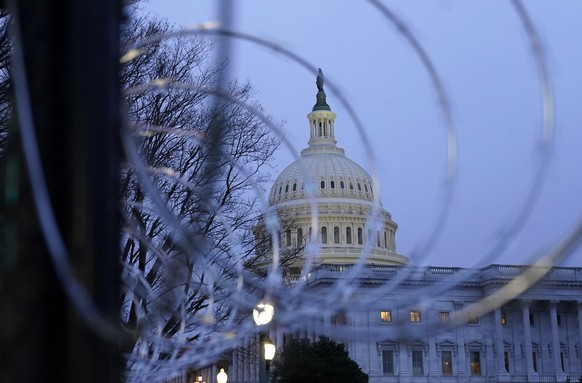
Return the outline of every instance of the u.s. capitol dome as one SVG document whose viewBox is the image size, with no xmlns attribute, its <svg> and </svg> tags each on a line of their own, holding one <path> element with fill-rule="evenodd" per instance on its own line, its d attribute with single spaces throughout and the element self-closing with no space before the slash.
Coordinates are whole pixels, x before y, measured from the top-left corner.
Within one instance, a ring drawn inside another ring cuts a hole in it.
<svg viewBox="0 0 582 383">
<path fill-rule="evenodd" d="M 382 206 L 376 192 L 372 178 L 366 170 L 354 161 L 346 157 L 344 150 L 336 145 L 335 132 L 335 114 L 326 102 L 326 96 L 323 86 L 323 76 L 320 70 L 316 83 L 318 88 L 316 103 L 307 117 L 309 121 L 309 136 L 308 147 L 302 150 L 300 157 L 285 168 L 276 179 L 269 194 L 269 203 L 272 211 L 275 211 L 280 223 L 280 246 L 282 250 L 302 249 L 309 241 L 318 243 L 315 264 L 351 265 L 362 259 L 366 264 L 385 265 L 404 265 L 408 262 L 407 258 L 396 253 L 395 235 L 397 227 L 390 214 Z M 264 232 L 256 229 L 255 233 Z M 267 253 L 271 250 L 265 247 Z"/>
</svg>

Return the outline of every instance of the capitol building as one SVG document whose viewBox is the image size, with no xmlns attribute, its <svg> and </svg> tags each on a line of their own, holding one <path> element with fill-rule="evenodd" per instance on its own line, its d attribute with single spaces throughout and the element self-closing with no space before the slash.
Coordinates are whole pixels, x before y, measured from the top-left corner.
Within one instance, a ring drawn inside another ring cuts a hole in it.
<svg viewBox="0 0 582 383">
<path fill-rule="evenodd" d="M 276 179 L 269 194 L 269 204 L 280 221 L 279 246 L 282 252 L 301 248 L 305 253 L 286 267 L 286 277 L 293 278 L 309 262 L 311 272 L 307 275 L 306 289 L 321 296 L 342 281 L 358 263 L 363 263 L 350 293 L 352 302 L 367 302 L 360 309 L 323 313 L 321 319 L 289 333 L 275 327 L 270 328 L 269 337 L 279 349 L 289 337 L 308 338 L 314 341 L 323 334 L 345 344 L 350 356 L 368 376 L 371 383 L 413 382 L 578 382 L 582 375 L 582 268 L 560 267 L 551 268 L 493 264 L 479 269 L 411 266 L 406 256 L 398 254 L 396 246 L 397 224 L 383 207 L 371 176 L 365 169 L 347 157 L 335 140 L 336 115 L 327 103 L 321 70 L 317 80 L 316 102 L 307 118 L 308 145 L 299 158 L 284 169 Z M 236 349 L 224 366 L 232 383 L 259 382 L 258 363 L 237 357 Z M 267 261 L 273 257 L 271 247 L 265 246 L 258 253 Z M 254 232 L 257 237 L 267 234 L 261 221 Z M 525 280 L 535 282 L 531 288 L 519 290 Z M 311 248 L 308 244 L 317 242 L 316 254 L 308 254 Z M 253 339 L 246 347 L 259 347 Z"/>
</svg>

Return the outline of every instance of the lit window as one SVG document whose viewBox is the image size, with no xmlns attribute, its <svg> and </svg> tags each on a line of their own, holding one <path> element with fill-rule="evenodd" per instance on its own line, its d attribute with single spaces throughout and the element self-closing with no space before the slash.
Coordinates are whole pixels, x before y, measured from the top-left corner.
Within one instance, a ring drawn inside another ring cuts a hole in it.
<svg viewBox="0 0 582 383">
<path fill-rule="evenodd" d="M 441 323 L 448 323 L 450 320 L 450 313 L 447 311 L 443 311 L 439 312 L 439 318 Z"/>
<path fill-rule="evenodd" d="M 450 351 L 442 351 L 441 354 L 441 358 L 442 374 L 445 375 L 452 375 L 453 373 L 452 358 L 452 352 Z"/>
<path fill-rule="evenodd" d="M 474 376 L 479 376 L 481 375 L 480 356 L 480 352 L 476 351 L 471 351 L 470 356 L 470 361 L 471 375 Z"/>
<path fill-rule="evenodd" d="M 383 311 L 380 311 L 380 318 L 381 322 L 385 323 L 389 323 L 392 322 L 392 315 L 391 311 L 387 310 Z"/>
<path fill-rule="evenodd" d="M 420 323 L 421 321 L 421 312 L 416 310 L 412 310 L 411 312 L 410 310 L 410 322 L 415 323 Z"/>
<path fill-rule="evenodd" d="M 394 373 L 394 351 L 392 350 L 382 350 L 382 364 L 383 374 L 388 375 L 393 375 Z"/>
<path fill-rule="evenodd" d="M 507 317 L 505 312 L 502 312 L 501 315 L 501 324 L 503 325 L 507 325 Z"/>
</svg>

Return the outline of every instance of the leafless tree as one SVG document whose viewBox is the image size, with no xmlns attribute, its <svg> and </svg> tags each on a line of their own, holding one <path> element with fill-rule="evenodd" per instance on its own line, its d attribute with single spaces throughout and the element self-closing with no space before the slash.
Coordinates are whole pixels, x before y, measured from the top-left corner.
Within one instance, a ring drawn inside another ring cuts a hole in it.
<svg viewBox="0 0 582 383">
<path fill-rule="evenodd" d="M 10 14 L 4 9 L 0 9 L 0 158 L 2 158 L 4 153 L 8 136 L 8 124 L 11 107 L 10 98 L 10 54 L 12 47 L 11 40 L 9 37 Z"/>
<path fill-rule="evenodd" d="M 268 125 L 256 112 L 263 112 L 262 107 L 255 101 L 253 88 L 247 83 L 231 82 L 223 86 L 221 102 L 214 102 L 209 89 L 218 89 L 217 79 L 228 63 L 211 61 L 211 55 L 214 43 L 209 40 L 187 36 L 163 41 L 140 48 L 141 54 L 124 64 L 121 75 L 123 88 L 126 92 L 128 115 L 143 168 L 161 200 L 174 219 L 168 219 L 154 202 L 151 190 L 145 187 L 134 164 L 128 164 L 121 173 L 124 228 L 122 239 L 122 259 L 125 291 L 122 297 L 122 319 L 126 327 L 140 336 L 141 345 L 148 342 L 147 337 L 156 332 L 167 340 L 179 333 L 189 342 L 196 342 L 201 336 L 199 329 L 210 315 L 214 324 L 219 324 L 231 314 L 227 280 L 234 280 L 236 267 L 252 264 L 256 245 L 252 230 L 264 207 L 257 203 L 258 193 L 269 179 L 270 162 L 279 142 Z M 124 28 L 125 43 L 169 32 L 171 27 L 161 21 L 133 17 Z M 212 125 L 221 123 L 221 136 L 213 137 Z M 218 139 L 218 148 L 209 144 L 213 139 Z M 131 343 L 126 351 L 131 352 Z"/>
</svg>

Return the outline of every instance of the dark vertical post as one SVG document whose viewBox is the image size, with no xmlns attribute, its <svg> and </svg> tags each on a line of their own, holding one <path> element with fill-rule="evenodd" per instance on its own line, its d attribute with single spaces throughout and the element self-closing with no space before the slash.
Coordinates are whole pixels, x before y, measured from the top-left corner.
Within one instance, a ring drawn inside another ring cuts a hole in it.
<svg viewBox="0 0 582 383">
<path fill-rule="evenodd" d="M 262 332 L 261 332 L 259 336 L 260 336 L 259 349 L 259 382 L 262 383 L 267 383 L 266 371 L 265 348 L 265 342 L 266 334 Z"/>
<path fill-rule="evenodd" d="M 88 292 L 102 314 L 116 324 L 119 316 L 118 271 L 119 221 L 118 211 L 119 121 L 118 45 L 121 10 L 120 0 L 19 0 L 11 2 L 18 9 L 10 9 L 17 18 L 17 23 L 22 39 L 21 49 L 23 53 L 35 131 L 51 203 L 76 277 Z M 39 223 L 23 154 L 14 144 L 30 138 L 18 135 L 18 126 L 14 122 L 10 152 L 2 165 L 4 173 L 12 176 L 2 178 L 4 220 L 3 225 L 10 228 L 1 240 L 6 244 L 1 255 L 0 293 L 1 321 L 0 340 L 1 352 L 0 381 L 21 382 L 55 381 L 66 382 L 119 382 L 121 361 L 117 343 L 100 337 L 82 321 L 58 280 Z M 15 88 L 25 85 L 15 82 Z M 16 113 L 22 112 L 16 104 Z"/>
</svg>

